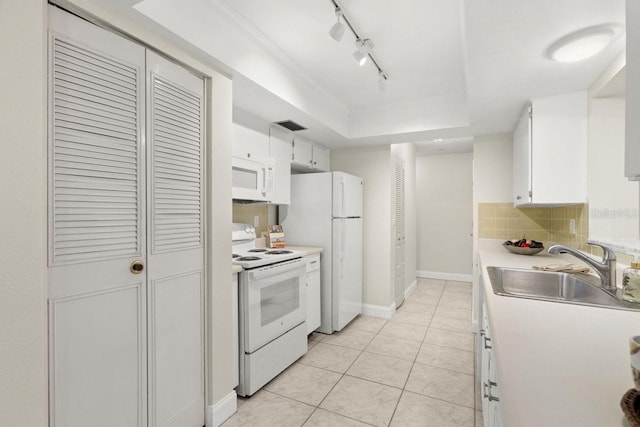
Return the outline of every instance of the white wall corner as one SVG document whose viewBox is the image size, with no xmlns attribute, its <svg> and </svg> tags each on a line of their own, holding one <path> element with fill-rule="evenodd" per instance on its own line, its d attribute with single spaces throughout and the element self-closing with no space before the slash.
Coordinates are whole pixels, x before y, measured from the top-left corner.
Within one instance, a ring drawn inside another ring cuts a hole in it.
<svg viewBox="0 0 640 427">
<path fill-rule="evenodd" d="M 424 278 L 442 280 L 456 281 L 467 282 L 472 282 L 472 275 L 468 274 L 448 273 L 444 272 L 422 271 L 417 271 L 417 277 Z"/>
<path fill-rule="evenodd" d="M 362 315 L 375 317 L 387 319 L 391 319 L 395 313 L 396 309 L 396 305 L 394 301 L 389 307 L 379 306 L 380 305 L 363 304 L 362 309 Z"/>
<path fill-rule="evenodd" d="M 405 300 L 411 296 L 415 291 L 417 288 L 417 280 L 415 280 L 406 288 L 404 296 Z"/>
<path fill-rule="evenodd" d="M 237 408 L 237 396 L 235 391 L 233 391 L 218 402 L 213 405 L 209 405 L 207 408 L 206 423 L 206 427 L 218 427 L 236 412 Z"/>
</svg>

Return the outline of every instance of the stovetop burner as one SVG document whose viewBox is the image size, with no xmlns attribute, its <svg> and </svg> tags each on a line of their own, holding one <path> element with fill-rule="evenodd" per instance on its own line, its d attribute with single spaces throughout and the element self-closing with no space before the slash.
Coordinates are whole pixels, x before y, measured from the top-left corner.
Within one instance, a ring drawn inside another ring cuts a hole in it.
<svg viewBox="0 0 640 427">
<path fill-rule="evenodd" d="M 232 259 L 234 259 L 240 257 L 240 255 L 238 254 L 232 254 Z"/>
<path fill-rule="evenodd" d="M 239 261 L 256 261 L 261 259 L 260 257 L 254 256 L 242 256 L 244 257 L 235 258 Z"/>
<path fill-rule="evenodd" d="M 256 253 L 267 252 L 267 249 L 258 248 L 256 249 L 252 249 L 247 252 Z"/>
<path fill-rule="evenodd" d="M 292 251 L 288 250 L 272 250 L 265 253 L 267 255 L 281 255 L 294 253 Z"/>
</svg>

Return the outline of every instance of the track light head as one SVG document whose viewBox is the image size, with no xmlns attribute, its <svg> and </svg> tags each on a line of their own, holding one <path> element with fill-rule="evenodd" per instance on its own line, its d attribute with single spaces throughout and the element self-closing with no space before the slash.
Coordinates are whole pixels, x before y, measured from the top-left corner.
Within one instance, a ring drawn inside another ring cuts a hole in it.
<svg viewBox="0 0 640 427">
<path fill-rule="evenodd" d="M 330 36 L 335 40 L 339 42 L 342 38 L 344 34 L 346 26 L 341 22 L 340 17 L 342 16 L 342 12 L 340 8 L 336 6 L 335 13 L 337 18 L 337 22 L 332 26 L 329 32 Z"/>
<path fill-rule="evenodd" d="M 378 81 L 378 90 L 381 92 L 386 92 L 386 82 L 388 78 L 385 73 L 381 70 L 379 70 L 378 73 L 379 78 Z"/>
<path fill-rule="evenodd" d="M 362 66 L 366 63 L 368 56 L 359 51 L 355 51 L 353 54 L 354 61 L 355 60 L 358 64 L 358 65 Z"/>
<path fill-rule="evenodd" d="M 370 39 L 357 39 L 355 43 L 357 49 L 354 53 L 353 56 L 357 63 L 361 66 L 365 64 L 367 60 L 369 54 L 372 50 L 374 45 Z"/>
</svg>

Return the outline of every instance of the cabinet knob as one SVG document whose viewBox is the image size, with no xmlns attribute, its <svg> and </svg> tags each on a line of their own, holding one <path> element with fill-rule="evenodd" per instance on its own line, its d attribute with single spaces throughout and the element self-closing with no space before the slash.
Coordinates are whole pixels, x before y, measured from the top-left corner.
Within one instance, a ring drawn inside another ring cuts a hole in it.
<svg viewBox="0 0 640 427">
<path fill-rule="evenodd" d="M 517 196 L 516 199 L 516 200 L 520 200 L 523 198 L 521 196 Z"/>
<path fill-rule="evenodd" d="M 247 157 L 250 158 L 251 156 L 251 154 L 249 153 L 247 153 Z"/>
</svg>

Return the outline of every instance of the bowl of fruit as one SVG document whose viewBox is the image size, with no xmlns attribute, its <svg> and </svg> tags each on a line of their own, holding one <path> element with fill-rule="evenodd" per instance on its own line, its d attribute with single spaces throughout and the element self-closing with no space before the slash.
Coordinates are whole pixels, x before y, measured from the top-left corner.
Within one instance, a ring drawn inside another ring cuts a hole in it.
<svg viewBox="0 0 640 427">
<path fill-rule="evenodd" d="M 518 240 L 508 240 L 503 243 L 503 247 L 512 253 L 524 255 L 534 255 L 542 251 L 544 248 L 543 243 L 533 240 L 528 241 L 524 238 Z"/>
</svg>

